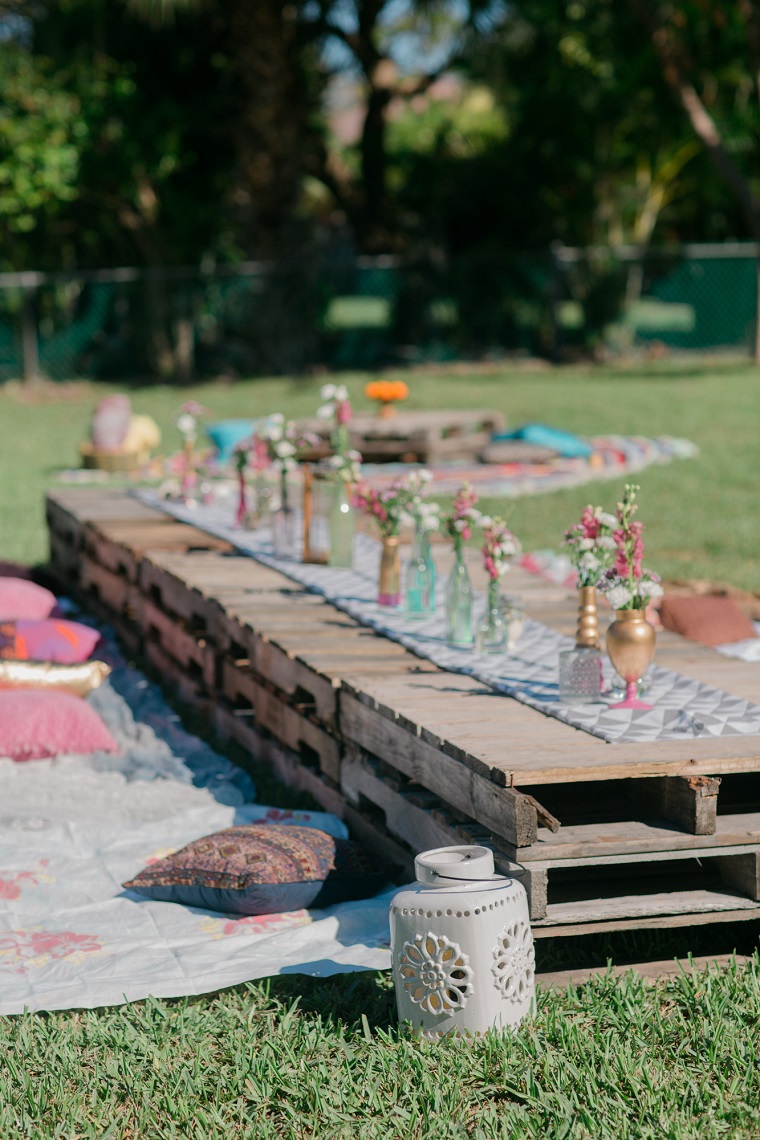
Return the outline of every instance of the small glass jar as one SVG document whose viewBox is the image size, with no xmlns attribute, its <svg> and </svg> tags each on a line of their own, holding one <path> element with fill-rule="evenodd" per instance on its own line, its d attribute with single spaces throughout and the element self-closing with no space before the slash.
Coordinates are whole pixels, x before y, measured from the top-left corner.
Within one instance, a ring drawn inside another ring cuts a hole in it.
<svg viewBox="0 0 760 1140">
<path fill-rule="evenodd" d="M 405 610 L 408 616 L 422 618 L 435 612 L 435 596 L 436 568 L 431 552 L 428 532 L 419 526 L 416 528 L 412 552 L 405 573 Z"/>
<path fill-rule="evenodd" d="M 477 633 L 477 648 L 480 653 L 487 654 L 505 654 L 508 646 L 509 624 L 504 612 L 498 590 L 499 584 L 497 579 L 492 579 L 489 583 L 487 602 L 485 613 L 478 624 Z"/>
<path fill-rule="evenodd" d="M 602 656 L 600 650 L 590 647 L 576 647 L 559 652 L 559 701 L 565 704 L 579 704 L 592 703 L 600 700 L 602 689 Z"/>
<path fill-rule="evenodd" d="M 522 596 L 515 594 L 501 595 L 501 603 L 509 625 L 508 644 L 508 650 L 512 651 L 517 645 L 522 635 L 525 625 L 525 614 Z"/>
</svg>

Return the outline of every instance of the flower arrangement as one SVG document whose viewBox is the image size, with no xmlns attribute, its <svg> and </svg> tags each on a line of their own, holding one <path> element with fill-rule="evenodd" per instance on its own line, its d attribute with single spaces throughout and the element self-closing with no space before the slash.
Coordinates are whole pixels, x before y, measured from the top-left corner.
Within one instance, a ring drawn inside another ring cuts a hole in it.
<svg viewBox="0 0 760 1140">
<path fill-rule="evenodd" d="M 609 568 L 616 545 L 613 534 L 618 522 L 616 517 L 603 511 L 601 507 L 588 505 L 583 510 L 580 521 L 565 532 L 564 541 L 568 556 L 576 571 L 579 587 L 596 587 L 605 571 Z"/>
<path fill-rule="evenodd" d="M 444 517 L 443 521 L 445 530 L 454 543 L 455 552 L 460 553 L 464 544 L 472 537 L 473 532 L 472 528 L 481 520 L 481 513 L 475 508 L 479 498 L 468 483 L 464 483 L 457 493 L 455 497 L 451 513 Z"/>
<path fill-rule="evenodd" d="M 407 480 L 410 496 L 406 510 L 416 530 L 429 534 L 439 530 L 441 525 L 441 508 L 439 502 L 429 501 L 426 497 L 432 478 L 432 473 L 425 468 L 408 473 Z"/>
<path fill-rule="evenodd" d="M 386 416 L 391 414 L 395 411 L 394 404 L 408 398 L 409 388 L 404 381 L 379 380 L 370 382 L 365 387 L 364 392 L 366 397 L 379 403 L 379 415 Z"/>
<path fill-rule="evenodd" d="M 483 532 L 483 544 L 481 548 L 484 567 L 492 583 L 500 581 L 508 569 L 513 559 L 523 551 L 520 542 L 508 528 L 505 521 L 498 517 L 491 518 L 483 515 L 480 521 Z"/>
<path fill-rule="evenodd" d="M 353 506 L 375 519 L 384 538 L 398 536 L 402 526 L 410 524 L 412 520 L 410 506 L 414 493 L 407 476 L 398 479 L 386 487 L 379 489 L 370 487 L 367 483 L 361 483 L 356 489 L 352 498 Z"/>
<path fill-rule="evenodd" d="M 616 553 L 614 565 L 603 575 L 598 584 L 599 588 L 605 595 L 614 610 L 644 610 L 653 599 L 662 596 L 663 592 L 658 575 L 643 566 L 643 523 L 634 519 L 637 510 L 636 495 L 640 489 L 638 485 L 626 484 L 622 501 L 617 504 L 616 517 L 617 525 L 612 534 Z"/>
<path fill-rule="evenodd" d="M 317 412 L 318 417 L 333 421 L 330 439 L 334 454 L 327 459 L 327 466 L 337 478 L 347 483 L 356 483 L 359 477 L 360 453 L 350 447 L 348 429 L 352 416 L 352 411 L 346 387 L 342 385 L 327 384 L 320 389 L 320 396 L 323 401 Z"/>
<path fill-rule="evenodd" d="M 173 418 L 173 422 L 182 436 L 186 448 L 194 446 L 197 439 L 198 429 L 198 421 L 211 413 L 209 409 L 195 401 L 189 401 L 182 404 L 179 411 Z"/>
</svg>

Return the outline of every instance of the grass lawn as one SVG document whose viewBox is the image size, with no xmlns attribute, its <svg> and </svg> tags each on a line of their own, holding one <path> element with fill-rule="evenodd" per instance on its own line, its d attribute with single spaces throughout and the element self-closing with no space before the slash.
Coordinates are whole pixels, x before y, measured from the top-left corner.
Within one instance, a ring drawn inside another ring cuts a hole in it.
<svg viewBox="0 0 760 1140">
<path fill-rule="evenodd" d="M 387 973 L 348 974 L 321 981 L 293 974 L 199 998 L 140 1002 L 117 1009 L 0 1018 L 0 1138 L 210 1138 L 544 1138 L 688 1140 L 760 1137 L 760 963 L 755 955 L 747 968 L 685 976 L 649 987 L 633 978 L 597 980 L 577 991 L 541 994 L 537 1016 L 516 1035 L 434 1045 L 407 1040 L 395 1025 L 392 983 Z M 760 432 L 760 373 L 747 365 L 680 365 L 625 370 L 502 371 L 488 374 L 412 374 L 410 407 L 491 407 L 503 409 L 511 425 L 538 420 L 580 432 L 684 436 L 700 445 L 700 457 L 642 471 L 641 516 L 647 525 L 647 564 L 666 575 L 709 578 L 759 590 L 756 457 Z M 91 408 L 108 387 L 83 384 L 37 400 L 0 388 L 4 444 L 0 457 L 0 557 L 36 562 L 47 557 L 41 498 L 54 470 L 77 464 L 77 445 L 86 432 Z M 754 948 L 756 923 L 729 928 L 539 943 L 540 967 L 578 964 Z M 256 415 L 279 409 L 294 417 L 314 411 L 322 378 L 196 386 L 191 392 L 220 418 Z M 618 480 L 516 501 L 509 521 L 527 549 L 558 545 L 563 531 L 589 499 L 613 505 L 621 489 Z M 189 394 L 165 387 L 132 390 L 133 409 L 156 416 L 171 450 L 178 443 L 169 417 Z M 346 378 L 357 407 L 364 407 L 363 375 Z"/>
<path fill-rule="evenodd" d="M 760 544 L 757 529 L 757 457 L 760 438 L 760 370 L 746 365 L 665 364 L 629 370 L 548 369 L 538 372 L 518 369 L 460 375 L 428 371 L 411 375 L 409 408 L 484 406 L 503 410 L 511 426 L 537 420 L 584 434 L 674 435 L 689 438 L 700 446 L 700 458 L 649 468 L 636 478 L 641 482 L 641 518 L 646 522 L 647 564 L 665 576 L 717 579 L 750 589 L 760 588 L 757 560 Z M 56 468 L 78 465 L 78 444 L 87 432 L 90 411 L 109 386 L 81 384 L 53 402 L 27 402 L 14 391 L 0 390 L 0 415 L 5 437 L 0 462 L 5 492 L 0 498 L 0 557 L 39 561 L 46 558 L 42 505 L 44 490 Z M 488 510 L 506 510 L 525 548 L 558 547 L 564 530 L 590 499 L 613 506 L 621 491 L 620 479 L 504 503 L 487 501 Z M 193 387 L 192 396 L 210 407 L 217 418 L 254 416 L 281 409 L 291 416 L 313 414 L 323 378 L 246 381 L 227 386 L 209 384 Z M 180 402 L 191 393 L 165 387 L 136 388 L 131 392 L 134 411 L 152 413 L 163 430 L 166 449 L 175 450 L 179 441 L 170 421 Z M 364 375 L 350 375 L 344 378 L 357 408 L 369 406 L 363 395 Z"/>
</svg>

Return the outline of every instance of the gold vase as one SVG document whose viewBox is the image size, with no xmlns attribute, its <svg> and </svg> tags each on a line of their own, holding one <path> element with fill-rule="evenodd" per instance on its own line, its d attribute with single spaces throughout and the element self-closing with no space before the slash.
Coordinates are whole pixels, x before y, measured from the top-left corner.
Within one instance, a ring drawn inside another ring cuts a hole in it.
<svg viewBox="0 0 760 1140">
<path fill-rule="evenodd" d="M 616 610 L 616 619 L 610 624 L 606 636 L 607 652 L 614 667 L 626 684 L 626 699 L 610 707 L 647 709 L 652 707 L 640 701 L 637 696 L 639 679 L 644 675 L 654 656 L 656 632 L 652 625 L 646 620 L 645 611 L 637 609 Z"/>
<path fill-rule="evenodd" d="M 399 545 L 399 536 L 383 536 L 379 576 L 378 599 L 378 605 L 397 606 L 400 601 L 400 583 L 401 569 Z"/>
<path fill-rule="evenodd" d="M 576 634 L 576 647 L 600 649 L 600 640 L 596 594 L 596 589 L 592 586 L 581 586 L 578 591 L 578 614 Z"/>
</svg>

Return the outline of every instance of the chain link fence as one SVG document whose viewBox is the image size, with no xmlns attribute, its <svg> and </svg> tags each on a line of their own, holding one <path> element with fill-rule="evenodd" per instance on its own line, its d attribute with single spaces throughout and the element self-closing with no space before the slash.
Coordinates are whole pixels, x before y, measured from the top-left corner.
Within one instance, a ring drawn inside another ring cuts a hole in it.
<svg viewBox="0 0 760 1140">
<path fill-rule="evenodd" d="M 740 243 L 642 251 L 632 247 L 579 249 L 556 246 L 543 255 L 503 257 L 480 253 L 442 261 L 341 257 L 237 265 L 207 272 L 181 268 L 161 270 L 118 269 L 70 274 L 0 274 L 0 379 L 41 376 L 56 380 L 86 377 L 118 380 L 143 377 L 182 381 L 204 376 L 298 373 L 312 368 L 355 369 L 522 354 L 564 360 L 601 352 L 610 357 L 635 351 L 756 353 L 759 245 Z"/>
</svg>

